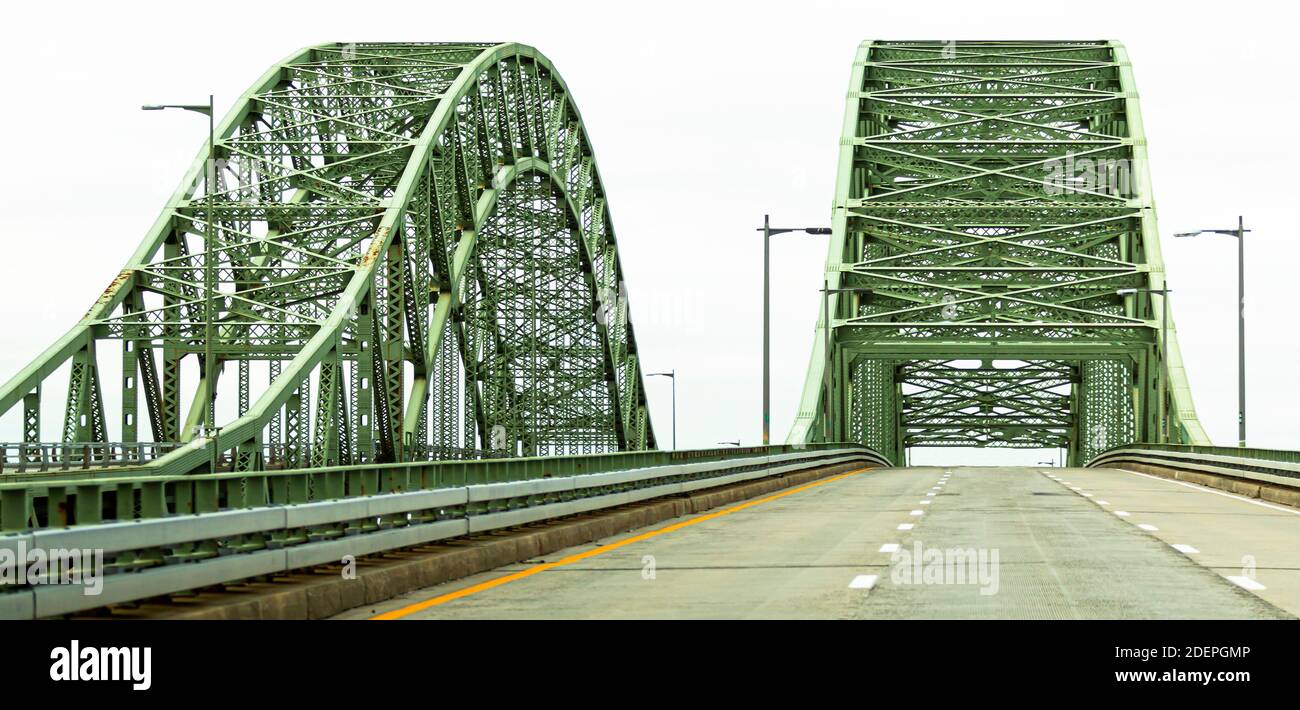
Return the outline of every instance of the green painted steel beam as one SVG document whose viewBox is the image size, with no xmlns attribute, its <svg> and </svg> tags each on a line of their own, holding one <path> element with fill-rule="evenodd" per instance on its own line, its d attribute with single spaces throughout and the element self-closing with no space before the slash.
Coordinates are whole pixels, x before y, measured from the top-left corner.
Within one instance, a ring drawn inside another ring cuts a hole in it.
<svg viewBox="0 0 1300 710">
<path fill-rule="evenodd" d="M 888 42 L 863 42 L 853 63 L 841 140 L 826 278 L 831 293 L 828 312 L 822 312 L 799 412 L 789 442 L 857 440 L 899 460 L 911 446 L 1065 447 L 1079 464 L 1109 448 L 1139 441 L 1203 444 L 1208 441 L 1196 417 L 1172 324 L 1163 336 L 1161 318 L 1165 282 L 1136 90 L 1126 51 L 1118 42 Z"/>
<path fill-rule="evenodd" d="M 73 368 L 61 436 L 44 441 L 54 468 L 68 468 L 62 448 L 85 444 L 98 462 L 146 449 L 113 446 L 104 424 L 119 421 L 128 442 L 151 430 L 163 456 L 144 464 L 154 474 L 176 475 L 205 470 L 215 447 L 224 466 L 239 470 L 511 455 L 579 454 L 655 449 L 612 221 L 591 146 L 569 89 L 543 54 L 520 44 L 338 43 L 305 48 L 263 73 L 216 125 L 213 174 L 204 173 L 205 147 L 129 261 L 79 323 L 0 389 L 0 413 L 23 403 L 30 443 L 43 384 L 60 369 Z M 128 343 L 121 412 L 104 412 L 102 388 L 113 382 L 96 368 L 95 346 L 106 339 Z M 211 402 L 237 398 L 237 413 L 212 436 L 195 433 Z M 219 365 L 193 382 L 184 362 L 199 361 L 210 349 Z M 212 342 L 206 342 L 204 312 L 213 304 Z M 216 273 L 213 288 L 201 276 L 209 266 Z"/>
</svg>

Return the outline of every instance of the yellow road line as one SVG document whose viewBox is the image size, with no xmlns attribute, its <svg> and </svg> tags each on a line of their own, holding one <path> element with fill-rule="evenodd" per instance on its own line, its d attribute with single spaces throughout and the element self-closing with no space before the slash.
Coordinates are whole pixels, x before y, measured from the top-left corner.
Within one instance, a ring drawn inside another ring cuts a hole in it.
<svg viewBox="0 0 1300 710">
<path fill-rule="evenodd" d="M 424 600 L 398 609 L 373 616 L 370 620 L 393 620 L 402 618 L 426 609 L 478 593 L 561 566 L 576 562 L 661 535 L 819 486 L 834 482 L 870 469 L 866 467 L 809 483 L 768 496 L 702 515 L 596 548 L 571 555 L 556 561 L 542 564 L 468 587 Z"/>
</svg>

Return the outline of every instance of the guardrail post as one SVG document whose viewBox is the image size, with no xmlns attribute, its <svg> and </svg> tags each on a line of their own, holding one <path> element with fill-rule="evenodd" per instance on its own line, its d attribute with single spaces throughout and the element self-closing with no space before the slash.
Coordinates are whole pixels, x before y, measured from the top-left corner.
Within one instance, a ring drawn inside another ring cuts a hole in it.
<svg viewBox="0 0 1300 710">
<path fill-rule="evenodd" d="M 306 503 L 309 499 L 309 493 L 308 476 L 311 474 L 301 473 L 296 473 L 288 477 L 287 486 L 287 504 L 294 504 Z"/>
<path fill-rule="evenodd" d="M 325 495 L 330 499 L 346 497 L 346 484 L 345 473 L 341 471 L 330 471 L 325 474 L 325 485 L 326 483 Z"/>
<path fill-rule="evenodd" d="M 410 484 L 413 490 L 424 490 L 429 488 L 429 483 L 431 467 L 421 462 L 417 467 L 413 469 L 410 479 Z"/>
<path fill-rule="evenodd" d="M 245 480 L 245 498 L 244 505 L 247 507 L 258 507 L 267 505 L 268 499 L 268 484 L 266 475 L 249 476 Z"/>
<path fill-rule="evenodd" d="M 365 495 L 365 484 L 364 475 L 361 469 L 352 468 L 348 470 L 345 475 L 346 496 L 355 497 Z"/>
<path fill-rule="evenodd" d="M 161 481 L 146 481 L 141 484 L 141 518 L 160 518 L 166 515 L 165 483 Z"/>
<path fill-rule="evenodd" d="M 19 532 L 28 529 L 28 516 L 30 505 L 29 491 L 25 489 L 12 489 L 0 491 L 0 531 L 7 532 Z"/>
<path fill-rule="evenodd" d="M 463 486 L 467 484 L 465 470 L 467 464 L 459 462 L 443 464 L 438 475 L 438 482 L 440 486 Z"/>
<path fill-rule="evenodd" d="M 193 481 L 176 482 L 173 494 L 175 502 L 175 512 L 179 515 L 188 515 L 196 512 L 194 504 L 194 486 Z"/>
<path fill-rule="evenodd" d="M 216 512 L 219 508 L 219 488 L 217 480 L 209 479 L 201 479 L 195 482 L 195 513 L 201 513 Z"/>
<path fill-rule="evenodd" d="M 46 496 L 47 518 L 47 527 L 67 527 L 69 523 L 68 493 L 66 488 L 62 486 L 48 486 Z"/>
<path fill-rule="evenodd" d="M 321 473 L 310 473 L 310 484 L 308 489 L 311 493 L 311 500 L 323 500 L 327 498 L 328 487 L 325 474 Z"/>
<path fill-rule="evenodd" d="M 390 493 L 402 491 L 403 487 L 401 481 L 401 470 L 386 469 L 381 476 L 381 489 L 383 493 Z"/>
<path fill-rule="evenodd" d="M 102 522 L 102 493 L 98 484 L 91 485 L 79 485 L 75 487 L 76 502 L 75 507 L 75 521 L 76 525 L 94 524 Z"/>
<path fill-rule="evenodd" d="M 245 507 L 246 490 L 243 484 L 243 479 L 237 478 L 228 478 L 219 480 L 218 491 L 218 498 L 220 501 L 220 494 L 224 488 L 224 498 L 229 508 L 241 508 Z"/>
<path fill-rule="evenodd" d="M 288 486 L 289 476 L 273 476 L 266 476 L 267 496 L 268 505 L 278 505 L 285 504 L 288 499 Z"/>
<path fill-rule="evenodd" d="M 116 519 L 120 521 L 126 521 L 133 520 L 135 516 L 134 485 L 127 481 L 126 483 L 119 483 L 116 487 L 115 495 L 116 501 Z"/>
</svg>

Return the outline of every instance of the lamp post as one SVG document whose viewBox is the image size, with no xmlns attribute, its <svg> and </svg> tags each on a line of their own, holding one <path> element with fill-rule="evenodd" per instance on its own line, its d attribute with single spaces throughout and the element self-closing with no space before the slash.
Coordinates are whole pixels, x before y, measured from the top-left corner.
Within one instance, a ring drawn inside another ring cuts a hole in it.
<svg viewBox="0 0 1300 710">
<path fill-rule="evenodd" d="M 719 445 L 724 445 L 740 447 L 742 443 L 738 440 L 736 441 L 726 441 L 718 442 Z"/>
<path fill-rule="evenodd" d="M 764 273 L 763 288 L 763 346 L 762 445 L 766 446 L 770 444 L 770 238 L 774 235 L 793 232 L 803 232 L 810 235 L 823 235 L 830 234 L 832 229 L 823 227 L 787 228 L 775 228 L 770 226 L 769 215 L 764 215 L 764 225 L 756 231 L 763 232 Z"/>
<path fill-rule="evenodd" d="M 1238 447 L 1246 447 L 1246 437 L 1245 347 L 1244 296 L 1244 235 L 1252 230 L 1244 229 L 1244 219 L 1240 215 L 1237 228 L 1232 230 L 1212 229 L 1203 229 L 1190 232 L 1176 233 L 1175 237 L 1193 237 L 1205 233 L 1226 235 L 1235 237 L 1238 242 L 1238 385 L 1239 406 L 1238 419 L 1239 428 Z"/>
<path fill-rule="evenodd" d="M 652 377 L 656 376 L 669 377 L 672 381 L 672 434 L 673 450 L 677 450 L 676 431 L 676 392 L 675 369 L 668 372 L 649 373 L 648 376 Z"/>
<path fill-rule="evenodd" d="M 1116 291 L 1117 295 L 1125 296 L 1141 293 L 1157 294 L 1161 296 L 1162 312 L 1160 343 L 1162 350 L 1162 366 L 1158 371 L 1158 413 L 1160 425 L 1158 431 L 1158 443 L 1166 443 L 1169 437 L 1168 433 L 1166 400 L 1168 371 L 1168 341 L 1167 337 L 1168 323 L 1168 294 L 1173 292 L 1169 289 L 1131 288 L 1123 288 Z"/>
<path fill-rule="evenodd" d="M 217 375 L 213 347 L 214 332 L 216 279 L 213 261 L 216 255 L 216 229 L 214 225 L 215 159 L 214 97 L 210 95 L 207 105 L 187 104 L 151 104 L 140 107 L 146 111 L 158 111 L 172 108 L 203 114 L 208 117 L 208 157 L 205 169 L 205 208 L 204 233 L 205 251 L 203 268 L 205 301 L 204 316 L 204 376 L 207 380 L 206 395 L 204 406 L 204 423 L 205 433 L 212 441 L 210 460 L 211 471 L 215 473 L 217 469 L 219 447 L 218 443 L 219 429 L 215 426 L 214 407 Z"/>
<path fill-rule="evenodd" d="M 833 364 L 831 345 L 831 339 L 832 319 L 830 309 L 830 293 L 871 293 L 873 289 L 860 287 L 830 288 L 828 282 L 824 280 L 821 291 L 823 295 L 823 312 L 825 320 L 824 329 L 824 352 L 825 358 L 823 382 L 823 430 L 824 441 L 830 442 L 833 429 L 831 419 L 833 408 L 831 404 L 831 395 L 833 387 L 833 380 L 832 376 Z"/>
</svg>

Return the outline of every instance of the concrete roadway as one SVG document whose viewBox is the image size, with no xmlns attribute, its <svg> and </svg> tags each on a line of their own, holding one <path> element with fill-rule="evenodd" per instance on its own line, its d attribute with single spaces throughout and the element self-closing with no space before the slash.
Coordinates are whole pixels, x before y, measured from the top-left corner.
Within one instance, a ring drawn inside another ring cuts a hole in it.
<svg viewBox="0 0 1300 710">
<path fill-rule="evenodd" d="M 337 618 L 366 618 L 378 614 L 411 619 L 524 618 L 1000 618 L 1291 618 L 1300 608 L 1300 511 L 1132 472 L 1107 469 L 919 467 L 865 471 L 822 480 L 764 498 L 560 552 L 351 611 Z"/>
</svg>

